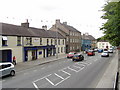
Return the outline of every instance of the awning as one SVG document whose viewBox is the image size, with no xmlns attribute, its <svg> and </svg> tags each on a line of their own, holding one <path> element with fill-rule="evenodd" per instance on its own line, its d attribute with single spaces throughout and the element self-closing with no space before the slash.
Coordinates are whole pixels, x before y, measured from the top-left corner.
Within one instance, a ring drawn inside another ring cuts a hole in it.
<svg viewBox="0 0 120 90">
<path fill-rule="evenodd" d="M 0 48 L 0 50 L 12 50 L 12 48 Z"/>
<path fill-rule="evenodd" d="M 3 41 L 4 40 L 7 40 L 7 37 L 6 36 L 2 36 Z"/>
</svg>

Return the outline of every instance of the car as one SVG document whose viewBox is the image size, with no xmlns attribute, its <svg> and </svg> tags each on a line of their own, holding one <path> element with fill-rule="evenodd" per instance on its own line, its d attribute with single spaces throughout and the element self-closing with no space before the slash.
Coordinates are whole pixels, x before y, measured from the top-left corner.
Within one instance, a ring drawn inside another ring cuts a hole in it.
<svg viewBox="0 0 120 90">
<path fill-rule="evenodd" d="M 95 47 L 94 52 L 97 52 L 99 50 L 96 48 Z"/>
<path fill-rule="evenodd" d="M 109 49 L 108 51 L 109 53 L 113 53 L 113 49 Z"/>
<path fill-rule="evenodd" d="M 98 53 L 102 53 L 103 51 L 103 49 L 98 49 Z"/>
<path fill-rule="evenodd" d="M 15 69 L 13 64 L 9 62 L 3 62 L 5 63 L 0 63 L 0 77 L 2 77 L 8 75 L 14 76 L 15 74 Z"/>
<path fill-rule="evenodd" d="M 72 61 L 80 61 L 84 60 L 84 56 L 81 54 L 75 54 L 72 59 Z"/>
<path fill-rule="evenodd" d="M 88 56 L 92 56 L 96 54 L 95 53 L 93 50 L 89 50 L 87 53 Z"/>
<path fill-rule="evenodd" d="M 101 57 L 109 57 L 109 52 L 107 51 L 105 51 L 101 53 Z"/>
<path fill-rule="evenodd" d="M 67 58 L 71 58 L 77 53 L 75 52 L 71 52 L 67 54 Z"/>
</svg>

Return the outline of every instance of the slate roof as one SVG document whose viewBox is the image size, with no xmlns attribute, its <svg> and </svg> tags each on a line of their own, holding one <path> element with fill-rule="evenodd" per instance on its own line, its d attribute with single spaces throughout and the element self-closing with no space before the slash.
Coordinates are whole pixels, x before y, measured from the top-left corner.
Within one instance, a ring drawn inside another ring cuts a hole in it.
<svg viewBox="0 0 120 90">
<path fill-rule="evenodd" d="M 62 24 L 65 28 L 71 31 L 76 32 L 81 32 L 79 31 L 73 27 L 69 25 L 63 24 Z"/>
<path fill-rule="evenodd" d="M 31 27 L 27 28 L 20 26 L 9 24 L 4 23 L 0 23 L 1 25 L 0 26 L 2 26 L 2 32 L 0 32 L 0 35 L 15 36 L 19 36 L 34 37 L 39 37 L 50 38 L 54 38 L 57 36 L 55 35 L 59 35 L 56 37 L 61 38 L 65 38 L 59 33 L 54 32 L 56 31 L 51 31 L 42 29 L 36 28 Z"/>
<path fill-rule="evenodd" d="M 82 35 L 82 39 L 85 40 L 83 39 L 88 40 L 95 40 L 95 38 L 91 35 Z"/>
</svg>

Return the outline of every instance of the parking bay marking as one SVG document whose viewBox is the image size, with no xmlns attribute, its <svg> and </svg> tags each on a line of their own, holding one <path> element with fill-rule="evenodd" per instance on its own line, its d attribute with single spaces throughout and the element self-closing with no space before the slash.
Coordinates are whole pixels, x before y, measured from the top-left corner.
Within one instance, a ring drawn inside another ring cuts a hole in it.
<svg viewBox="0 0 120 90">
<path fill-rule="evenodd" d="M 54 72 L 55 75 L 62 79 L 65 79 L 63 77 L 55 73 Z"/>
</svg>

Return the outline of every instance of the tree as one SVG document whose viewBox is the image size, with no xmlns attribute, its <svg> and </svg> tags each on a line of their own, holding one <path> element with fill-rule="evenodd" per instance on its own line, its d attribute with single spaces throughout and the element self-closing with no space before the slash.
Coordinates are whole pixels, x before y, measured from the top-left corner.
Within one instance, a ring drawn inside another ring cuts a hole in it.
<svg viewBox="0 0 120 90">
<path fill-rule="evenodd" d="M 101 28 L 99 29 L 102 30 L 103 30 L 105 35 L 104 36 L 103 38 L 107 40 L 114 46 L 119 46 L 120 44 L 120 2 L 109 2 L 104 6 L 103 11 L 105 12 L 103 16 L 100 18 L 107 20 L 107 22 L 103 24 Z"/>
</svg>

